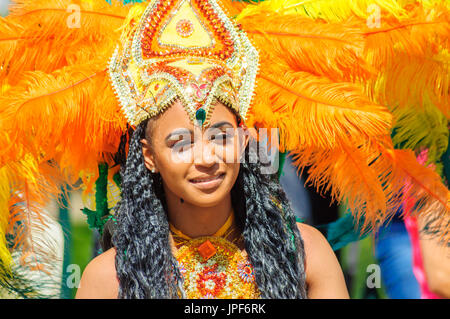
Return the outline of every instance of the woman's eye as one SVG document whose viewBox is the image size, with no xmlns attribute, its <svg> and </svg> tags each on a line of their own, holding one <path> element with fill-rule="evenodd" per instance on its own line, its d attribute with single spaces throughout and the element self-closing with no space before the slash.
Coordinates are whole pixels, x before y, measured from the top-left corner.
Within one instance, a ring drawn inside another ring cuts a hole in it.
<svg viewBox="0 0 450 319">
<path fill-rule="evenodd" d="M 221 134 L 213 135 L 211 138 L 211 140 L 218 142 L 224 142 L 226 143 L 231 137 L 231 135 L 226 133 Z"/>
<path fill-rule="evenodd" d="M 170 147 L 176 151 L 182 152 L 184 151 L 192 145 L 192 141 L 190 140 L 181 140 L 175 143 Z"/>
</svg>

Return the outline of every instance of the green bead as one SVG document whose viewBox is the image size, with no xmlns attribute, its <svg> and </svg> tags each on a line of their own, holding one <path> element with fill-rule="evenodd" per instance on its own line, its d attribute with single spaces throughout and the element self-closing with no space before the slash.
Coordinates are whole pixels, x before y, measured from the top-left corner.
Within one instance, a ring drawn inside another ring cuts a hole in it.
<svg viewBox="0 0 450 319">
<path fill-rule="evenodd" d="M 199 108 L 196 112 L 196 120 L 200 122 L 201 122 L 202 126 L 203 124 L 206 119 L 206 112 L 203 108 Z"/>
</svg>

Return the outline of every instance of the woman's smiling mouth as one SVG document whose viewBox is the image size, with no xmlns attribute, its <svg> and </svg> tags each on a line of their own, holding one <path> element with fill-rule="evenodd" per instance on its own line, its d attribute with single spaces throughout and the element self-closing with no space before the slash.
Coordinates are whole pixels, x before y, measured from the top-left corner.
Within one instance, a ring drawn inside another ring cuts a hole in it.
<svg viewBox="0 0 450 319">
<path fill-rule="evenodd" d="M 198 177 L 193 179 L 189 179 L 189 182 L 199 189 L 205 190 L 215 188 L 219 186 L 222 182 L 225 176 L 225 173 L 221 173 L 214 176 L 206 176 Z"/>
</svg>

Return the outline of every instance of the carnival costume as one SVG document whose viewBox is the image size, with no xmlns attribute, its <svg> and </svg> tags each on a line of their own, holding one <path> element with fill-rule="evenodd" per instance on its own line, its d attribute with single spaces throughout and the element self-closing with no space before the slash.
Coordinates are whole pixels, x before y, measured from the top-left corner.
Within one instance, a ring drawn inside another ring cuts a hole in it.
<svg viewBox="0 0 450 319">
<path fill-rule="evenodd" d="M 0 166 L 9 173 L 8 186 L 0 193 L 5 199 L 2 209 L 0 235 L 16 221 L 9 218 L 9 208 L 17 202 L 8 187 L 24 191 L 26 202 L 41 204 L 52 195 L 57 195 L 62 185 L 72 185 L 81 177 L 85 188 L 87 206 L 85 210 L 90 225 L 101 230 L 106 220 L 115 218 L 112 209 L 119 199 L 120 186 L 118 154 L 132 129 L 144 120 L 158 115 L 179 98 L 193 124 L 207 127 L 215 98 L 237 113 L 246 126 L 252 128 L 279 128 L 279 152 L 291 152 L 299 169 L 308 168 L 309 181 L 320 191 L 331 191 L 333 199 L 346 204 L 364 229 L 377 227 L 390 218 L 405 201 L 415 201 L 409 208 L 409 214 L 430 218 L 444 241 L 449 242 L 449 193 L 440 176 L 444 170 L 441 158 L 448 146 L 449 90 L 449 9 L 446 1 L 380 1 L 341 0 L 237 2 L 208 0 L 153 1 L 131 4 L 113 1 L 110 5 L 103 0 L 57 1 L 15 0 L 8 17 L 0 19 L 0 82 L 3 94 L 0 98 Z M 427 146 L 430 160 L 438 163 L 437 172 L 418 163 L 414 151 Z M 11 263 L 5 241 L 0 243 L 0 256 L 4 265 Z M 251 279 L 251 273 L 244 260 L 238 258 L 244 278 Z M 426 114 L 437 124 L 432 128 L 424 127 L 421 114 Z"/>
</svg>

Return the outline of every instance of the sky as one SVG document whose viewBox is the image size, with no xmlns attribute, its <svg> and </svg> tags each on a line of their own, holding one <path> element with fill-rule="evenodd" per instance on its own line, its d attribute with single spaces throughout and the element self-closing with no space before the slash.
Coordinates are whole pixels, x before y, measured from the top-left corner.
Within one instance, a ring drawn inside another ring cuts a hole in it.
<svg viewBox="0 0 450 319">
<path fill-rule="evenodd" d="M 5 15 L 6 15 L 8 11 L 7 9 L 9 1 L 10 0 L 0 0 L 0 15 L 4 16 Z"/>
</svg>

